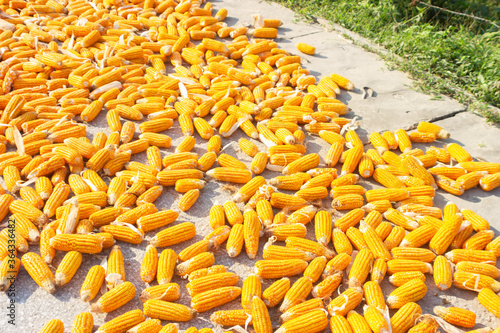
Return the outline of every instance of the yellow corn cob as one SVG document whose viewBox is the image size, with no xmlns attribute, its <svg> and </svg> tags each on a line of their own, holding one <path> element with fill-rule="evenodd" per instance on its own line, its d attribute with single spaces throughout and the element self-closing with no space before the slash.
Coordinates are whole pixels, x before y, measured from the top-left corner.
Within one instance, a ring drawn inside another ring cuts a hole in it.
<svg viewBox="0 0 500 333">
<path fill-rule="evenodd" d="M 11 220 L 15 222 L 15 231 L 19 233 L 22 237 L 31 242 L 37 243 L 40 239 L 40 233 L 34 224 L 24 217 L 20 215 L 14 214 L 11 216 Z"/>
<path fill-rule="evenodd" d="M 52 319 L 45 324 L 40 332 L 41 333 L 63 333 L 64 331 L 64 325 L 62 321 L 58 319 Z"/>
<path fill-rule="evenodd" d="M 384 243 L 389 251 L 396 247 L 400 246 L 400 245 L 404 238 L 406 233 L 405 229 L 399 226 L 393 227 L 390 233 L 384 241 Z"/>
<path fill-rule="evenodd" d="M 91 333 L 93 329 L 94 323 L 94 319 L 92 313 L 88 312 L 80 312 L 74 319 L 71 333 Z"/>
<path fill-rule="evenodd" d="M 346 232 L 349 228 L 354 226 L 358 224 L 364 216 L 365 214 L 363 210 L 359 208 L 355 208 L 340 218 L 336 220 L 334 224 L 336 228 L 338 228 L 344 232 Z"/>
<path fill-rule="evenodd" d="M 398 259 L 394 259 L 387 262 L 388 266 L 388 273 L 391 275 L 398 272 L 413 271 L 419 271 L 423 273 L 432 273 L 432 266 L 428 263 L 417 260 Z"/>
<path fill-rule="evenodd" d="M 403 333 L 415 325 L 416 321 L 422 316 L 422 311 L 419 305 L 413 302 L 409 302 L 403 306 L 391 317 L 390 321 L 390 325 L 394 333 Z"/>
<path fill-rule="evenodd" d="M 282 172 L 283 174 L 288 175 L 293 174 L 299 172 L 304 172 L 313 168 L 317 167 L 320 162 L 319 155 L 315 154 L 308 154 L 297 160 L 291 163 L 284 168 Z"/>
<path fill-rule="evenodd" d="M 419 161 L 418 159 L 413 156 L 409 155 L 408 155 L 403 158 L 401 162 L 403 167 L 404 167 L 409 171 L 412 176 L 422 179 L 425 183 L 427 185 L 434 185 L 434 179 L 432 175 L 425 169 Z"/>
<path fill-rule="evenodd" d="M 196 233 L 196 230 L 194 224 L 187 222 L 185 222 L 178 225 L 163 230 L 158 233 L 151 239 L 150 244 L 157 247 L 164 247 L 173 245 L 190 239 L 194 237 Z"/>
<path fill-rule="evenodd" d="M 460 163 L 465 162 L 472 162 L 472 158 L 468 152 L 462 147 L 455 143 L 450 144 L 446 145 L 446 148 L 449 153 L 453 159 Z"/>
<path fill-rule="evenodd" d="M 364 222 L 373 227 L 374 228 L 375 228 L 382 223 L 383 218 L 381 213 L 377 211 L 372 211 L 364 218 Z"/>
<path fill-rule="evenodd" d="M 391 254 L 379 235 L 376 233 L 374 228 L 363 222 L 361 222 L 360 228 L 359 228 L 364 237 L 365 241 L 373 255 L 375 259 L 380 259 L 391 260 Z"/>
<path fill-rule="evenodd" d="M 413 247 L 417 248 L 422 246 L 429 242 L 436 233 L 437 229 L 432 225 L 428 224 L 429 225 L 423 225 L 415 229 L 411 232 L 406 235 L 399 246 L 404 247 Z"/>
<path fill-rule="evenodd" d="M 361 195 L 357 194 L 345 194 L 347 195 L 343 195 L 339 196 L 332 200 L 332 204 L 331 205 L 333 209 L 342 210 L 354 209 L 362 207 L 364 202 L 364 198 Z"/>
<path fill-rule="evenodd" d="M 364 317 L 372 330 L 376 333 L 384 332 L 388 331 L 389 327 L 389 324 L 379 309 L 375 307 L 371 306 L 367 306 L 364 310 Z"/>
<path fill-rule="evenodd" d="M 218 273 L 197 279 L 192 281 L 188 283 L 186 287 L 191 297 L 202 292 L 228 286 L 234 286 L 238 282 L 239 278 L 236 274 L 232 273 Z"/>
<path fill-rule="evenodd" d="M 207 175 L 218 180 L 242 184 L 248 183 L 252 179 L 250 171 L 242 169 L 231 168 L 223 167 L 218 167 L 220 168 L 215 168 L 208 171 Z"/>
<path fill-rule="evenodd" d="M 402 188 L 406 187 L 404 183 L 399 179 L 388 171 L 384 169 L 380 168 L 376 168 L 374 171 L 373 175 L 373 179 L 382 185 L 388 188 Z"/>
<path fill-rule="evenodd" d="M 495 279 L 497 279 L 500 275 L 500 270 L 494 266 L 489 264 L 466 261 L 461 261 L 463 262 L 459 262 L 456 266 L 457 271 L 463 271 L 471 273 L 475 273 L 484 275 L 489 276 Z"/>
<path fill-rule="evenodd" d="M 472 328 L 476 322 L 476 314 L 473 312 L 462 308 L 452 307 L 446 308 L 442 306 L 434 306 L 433 311 L 436 315 L 440 317 L 449 323 L 455 325 L 468 328 Z"/>
<path fill-rule="evenodd" d="M 493 174 L 484 176 L 480 179 L 479 183 L 481 187 L 484 191 L 490 191 L 500 186 L 500 172 L 498 172 Z"/>
<path fill-rule="evenodd" d="M 178 203 L 178 206 L 181 211 L 185 211 L 189 210 L 199 197 L 199 190 L 197 189 L 193 189 L 188 191 L 182 196 L 182 197 Z"/>
<path fill-rule="evenodd" d="M 443 254 L 452 242 L 454 238 L 458 232 L 462 224 L 462 220 L 459 215 L 455 215 L 449 220 L 444 222 L 433 237 L 429 243 L 429 247 L 432 251 L 438 255 Z"/>
<path fill-rule="evenodd" d="M 285 322 L 279 329 L 274 332 L 277 333 L 297 333 L 306 330 L 312 333 L 316 333 L 321 331 L 325 329 L 328 325 L 328 320 L 324 310 L 318 310 L 309 311 L 297 317 Z"/>
<path fill-rule="evenodd" d="M 334 299 L 328 304 L 327 309 L 331 316 L 338 315 L 344 316 L 350 311 L 357 307 L 360 303 L 363 297 L 363 293 L 361 288 L 350 288 L 345 291 L 336 298 Z"/>
<path fill-rule="evenodd" d="M 284 312 L 291 307 L 300 303 L 304 301 L 311 292 L 313 286 L 310 278 L 306 277 L 302 277 L 297 280 L 287 292 L 285 296 L 282 304 L 280 308 L 280 312 Z"/>
<path fill-rule="evenodd" d="M 21 200 L 13 200 L 12 196 L 8 194 L 3 194 L 0 198 L 0 202 L 4 210 L 0 212 L 0 217 L 4 218 L 7 213 L 7 206 L 11 213 L 19 215 L 24 217 L 36 225 L 41 226 L 45 225 L 47 222 L 47 216 L 45 215 L 39 210 L 27 203 Z"/>
<path fill-rule="evenodd" d="M 255 273 L 261 277 L 265 279 L 272 278 L 277 278 L 288 277 L 296 275 L 301 273 L 305 270 L 307 266 L 307 262 L 300 259 L 290 259 L 288 260 L 263 260 L 255 262 Z"/>
<path fill-rule="evenodd" d="M 192 309 L 183 305 L 155 299 L 150 299 L 145 302 L 143 311 L 145 315 L 151 318 L 163 320 L 178 321 L 182 321 L 182 322 L 191 320 L 194 317 L 195 311 Z"/>
<path fill-rule="evenodd" d="M 132 226 L 124 225 L 105 225 L 99 228 L 100 232 L 110 233 L 114 239 L 132 244 L 140 244 L 144 237 L 144 233 Z"/>
<path fill-rule="evenodd" d="M 57 250 L 66 251 L 77 251 L 83 253 L 99 253 L 102 249 L 102 241 L 96 236 L 91 234 L 87 235 L 81 234 L 58 234 L 50 239 L 50 246 Z"/>
<path fill-rule="evenodd" d="M 494 292 L 487 288 L 484 288 L 479 292 L 478 297 L 479 302 L 490 312 L 497 317 L 500 318 L 500 306 L 499 308 L 500 301 L 500 297 L 494 293 Z"/>
<path fill-rule="evenodd" d="M 244 219 L 243 215 L 239 209 L 236 205 L 234 201 L 226 201 L 223 206 L 225 216 L 228 222 L 232 227 L 236 224 L 242 224 L 244 220 Z"/>
<path fill-rule="evenodd" d="M 222 305 L 231 301 L 240 296 L 241 292 L 241 288 L 237 287 L 223 287 L 217 289 L 206 291 L 198 294 L 192 297 L 191 303 L 191 307 L 198 312 L 203 312 L 218 306 Z"/>
<path fill-rule="evenodd" d="M 224 310 L 216 311 L 210 316 L 210 320 L 216 324 L 226 326 L 245 325 L 248 321 L 252 322 L 251 316 L 246 311 L 241 309 L 242 310 Z"/>
<path fill-rule="evenodd" d="M 373 259 L 373 255 L 371 251 L 367 249 L 361 249 L 355 259 L 351 269 L 349 273 L 349 286 L 353 287 L 357 287 L 362 285 L 368 276 Z"/>
<path fill-rule="evenodd" d="M 359 251 L 362 249 L 368 249 L 368 247 L 363 237 L 362 233 L 358 229 L 354 227 L 351 227 L 347 229 L 346 234 L 349 240 L 355 248 Z"/>
<path fill-rule="evenodd" d="M 175 252 L 170 249 L 166 249 L 161 252 L 158 262 L 157 277 L 158 282 L 160 285 L 167 284 L 170 282 L 173 276 L 175 268 L 175 264 L 177 260 L 177 256 Z"/>
<path fill-rule="evenodd" d="M 145 302 L 150 299 L 157 299 L 165 301 L 177 301 L 180 297 L 180 288 L 178 284 L 174 283 L 163 283 L 165 284 L 160 284 L 156 286 L 149 287 L 143 290 L 138 298 L 143 302 Z"/>
<path fill-rule="evenodd" d="M 260 176 L 258 176 L 253 178 L 243 186 L 240 189 L 233 197 L 233 200 L 235 203 L 244 202 L 248 201 L 257 191 L 261 186 L 266 184 L 267 183 L 265 179 Z M 220 160 L 220 155 L 219 158 Z"/>
<path fill-rule="evenodd" d="M 438 256 L 434 262 L 433 271 L 434 269 L 434 281 L 437 287 L 441 290 L 446 290 L 450 288 L 452 284 L 453 277 L 452 276 L 452 269 L 450 264 L 448 260 L 443 256 Z"/>
<path fill-rule="evenodd" d="M 329 324 L 330 330 L 333 333 L 339 333 L 344 332 L 349 333 L 353 333 L 353 330 L 351 326 L 345 317 L 340 315 L 335 315 L 330 318 Z M 375 332 L 380 332 L 380 330 L 379 330 Z"/>
<path fill-rule="evenodd" d="M 49 218 L 55 215 L 57 208 L 62 205 L 63 202 L 67 199 L 69 195 L 71 190 L 69 185 L 68 185 L 63 182 L 56 184 L 52 193 L 45 204 L 43 212 Z"/>
<path fill-rule="evenodd" d="M 262 293 L 262 288 L 260 279 L 257 275 L 253 275 L 248 276 L 243 283 L 243 286 L 241 290 L 241 305 L 246 311 L 251 312 L 252 302 L 255 296 L 256 297 L 260 298 Z"/>
<path fill-rule="evenodd" d="M 158 253 L 155 247 L 151 245 L 148 245 L 141 266 L 141 278 L 144 282 L 148 283 L 152 282 L 155 278 L 157 270 L 158 264 Z"/>
<path fill-rule="evenodd" d="M 30 252 L 23 255 L 21 259 L 21 263 L 28 273 L 39 286 L 43 288 L 50 293 L 53 293 L 55 290 L 55 283 L 53 275 L 47 265 L 40 256 L 33 252 Z"/>
<path fill-rule="evenodd" d="M 367 333 L 372 332 L 370 327 L 364 317 L 356 312 L 352 310 L 348 312 L 347 317 L 346 317 L 349 324 L 354 332 L 363 333 Z"/>
<path fill-rule="evenodd" d="M 296 248 L 306 252 L 312 253 L 319 256 L 324 256 L 329 259 L 333 258 L 334 252 L 326 247 L 320 244 L 313 241 L 298 237 L 291 236 L 286 239 L 286 247 L 292 248 Z"/>
<path fill-rule="evenodd" d="M 425 274 L 419 271 L 403 271 L 401 272 L 397 272 L 390 276 L 389 278 L 389 282 L 393 285 L 397 287 L 401 286 L 407 282 L 414 279 L 421 279 L 424 283 L 426 279 Z"/>
<path fill-rule="evenodd" d="M 489 223 L 483 218 L 476 213 L 470 210 L 466 209 L 462 209 L 460 212 L 463 216 L 464 220 L 466 220 L 470 222 L 476 232 L 483 230 L 488 230 L 490 227 Z"/>
<path fill-rule="evenodd" d="M 342 281 L 342 273 L 336 273 L 326 277 L 312 289 L 312 293 L 313 297 L 322 299 L 326 299 L 330 298 L 333 293 L 339 286 Z"/>
<path fill-rule="evenodd" d="M 500 237 L 497 237 L 493 240 L 486 246 L 486 250 L 493 252 L 498 258 L 500 255 Z"/>
<path fill-rule="evenodd" d="M 205 268 L 213 265 L 214 261 L 214 255 L 209 252 L 203 252 L 182 263 L 177 265 L 175 271 L 176 269 L 176 274 L 182 276 L 187 275 L 194 271 L 198 269 Z"/>
<path fill-rule="evenodd" d="M 439 325 L 432 315 L 421 315 L 419 319 L 416 321 L 420 321 L 420 322 L 414 325 L 408 332 L 409 333 L 435 333 L 439 330 Z"/>
<path fill-rule="evenodd" d="M 231 257 L 235 257 L 239 255 L 244 244 L 244 228 L 242 224 L 235 224 L 231 229 L 226 247 L 228 255 Z"/>
<path fill-rule="evenodd" d="M 40 254 L 43 259 L 45 263 L 50 264 L 52 261 L 55 255 L 55 250 L 54 248 L 50 246 L 50 240 L 54 235 L 55 237 L 55 230 L 51 228 L 46 228 L 41 232 L 40 239 Z"/>
<path fill-rule="evenodd" d="M 100 297 L 98 301 L 92 305 L 92 312 L 105 312 L 107 313 L 115 310 L 119 308 L 133 299 L 136 293 L 136 290 L 132 283 L 128 282 L 124 282 L 117 286 Z"/>
<path fill-rule="evenodd" d="M 494 232 L 491 230 L 482 230 L 466 240 L 462 247 L 465 249 L 474 250 L 483 250 L 486 246 L 488 244 L 493 240 L 494 236 Z"/>
<path fill-rule="evenodd" d="M 316 298 L 306 301 L 302 302 L 296 305 L 291 307 L 285 312 L 280 316 L 280 321 L 285 322 L 289 321 L 309 312 L 319 309 L 324 309 L 323 300 Z"/>
<path fill-rule="evenodd" d="M 142 310 L 133 310 L 125 313 L 111 320 L 100 327 L 96 332 L 101 333 L 108 333 L 120 331 L 125 331 L 135 326 L 140 323 L 145 321 L 145 317 L 141 311 Z"/>
<path fill-rule="evenodd" d="M 335 251 L 340 254 L 340 253 L 344 253 L 350 255 L 352 254 L 353 249 L 348 237 L 345 234 L 341 229 L 337 228 L 335 228 L 332 235 Z"/>
<path fill-rule="evenodd" d="M 388 297 L 386 301 L 389 308 L 391 309 L 400 308 L 406 304 L 410 302 L 418 301 L 424 297 L 427 292 L 427 288 L 424 282 L 419 279 L 414 279 L 407 282 L 393 291 Z"/>
<path fill-rule="evenodd" d="M 399 259 L 418 260 L 426 262 L 431 262 L 435 259 L 436 255 L 431 251 L 426 249 L 420 248 L 397 247 L 396 247 L 391 250 L 394 259 Z"/>
<path fill-rule="evenodd" d="M 259 239 L 259 235 L 261 227 L 258 217 L 255 211 L 251 210 L 246 210 L 243 216 L 244 218 L 243 227 L 244 225 L 244 242 L 247 255 L 250 259 L 254 259 L 257 253 L 258 249 Z"/>
<path fill-rule="evenodd" d="M 80 291 L 80 296 L 83 302 L 87 302 L 91 301 L 98 293 L 105 278 L 105 270 L 101 265 L 96 265 L 91 268 L 87 274 Z"/>
<path fill-rule="evenodd" d="M 399 129 L 394 132 L 399 148 L 403 154 L 404 153 L 409 151 L 412 149 L 412 145 L 409 137 L 406 131 Z"/>
<path fill-rule="evenodd" d="M 387 263 L 382 259 L 376 259 L 374 262 L 371 273 L 371 281 L 375 282 L 379 284 L 381 283 L 385 276 L 387 271 Z"/>
<path fill-rule="evenodd" d="M 488 288 L 492 289 L 496 293 L 500 292 L 500 282 L 499 282 L 488 276 L 479 274 L 475 274 L 463 271 L 456 271 L 453 275 L 453 285 L 458 288 L 462 289 L 471 290 L 477 291 L 483 288 Z"/>
<path fill-rule="evenodd" d="M 212 236 L 212 233 L 208 235 L 207 234 L 206 238 L 191 245 L 187 247 L 179 253 L 178 258 L 179 261 L 185 261 L 190 259 L 196 255 L 205 252 L 209 251 L 214 245 L 214 241 L 211 239 L 217 238 L 217 236 Z M 214 233 L 219 230 L 215 229 L 213 233 Z"/>
<path fill-rule="evenodd" d="M 68 283 L 72 278 L 78 269 L 82 261 L 82 257 L 81 253 L 75 251 L 71 251 L 66 254 L 61 262 L 58 267 L 55 274 L 55 283 L 58 287 Z"/>
<path fill-rule="evenodd" d="M 363 286 L 364 295 L 366 302 L 368 306 L 372 306 L 376 308 L 381 311 L 384 311 L 386 308 L 385 300 L 380 286 L 378 283 L 371 281 L 367 281 Z"/>
</svg>

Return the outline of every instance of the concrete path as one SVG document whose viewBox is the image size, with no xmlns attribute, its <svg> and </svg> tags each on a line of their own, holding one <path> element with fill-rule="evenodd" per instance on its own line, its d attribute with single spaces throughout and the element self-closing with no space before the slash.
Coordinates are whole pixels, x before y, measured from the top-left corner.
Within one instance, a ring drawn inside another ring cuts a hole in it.
<svg viewBox="0 0 500 333">
<path fill-rule="evenodd" d="M 338 73 L 350 79 L 358 88 L 353 92 L 343 93 L 338 97 L 354 110 L 348 117 L 357 116 L 361 122 L 358 132 L 366 143 L 369 132 L 413 128 L 421 120 L 435 121 L 451 133 L 451 139 L 445 143 L 459 142 L 475 157 L 494 162 L 500 162 L 500 128 L 486 124 L 484 119 L 467 112 L 464 106 L 447 97 L 436 99 L 412 89 L 412 81 L 402 72 L 389 69 L 377 55 L 366 51 L 340 36 L 335 32 L 327 31 L 320 25 L 312 25 L 299 21 L 292 11 L 273 3 L 254 0 L 226 0 L 213 2 L 216 9 L 226 7 L 230 12 L 226 21 L 230 26 L 253 22 L 251 14 L 260 13 L 266 18 L 280 18 L 283 22 L 277 41 L 281 47 L 297 54 L 295 43 L 304 42 L 314 45 L 318 51 L 314 57 L 301 54 L 305 59 L 304 67 L 308 68 L 318 78 L 333 73 Z M 6 324 L 8 299 L 5 294 L 0 294 L 0 332 L 38 332 L 46 321 L 55 317 L 63 320 L 68 332 L 74 317 L 80 312 L 89 311 L 90 307 L 79 299 L 79 290 L 89 268 L 101 262 L 109 250 L 98 256 L 85 255 L 85 261 L 71 282 L 51 295 L 36 286 L 26 272 L 22 269 L 16 283 L 16 328 Z M 453 288 L 446 292 L 439 291 L 433 285 L 432 277 L 428 275 L 429 290 L 425 299 L 419 302 L 425 313 L 432 313 L 432 307 L 446 303 L 474 310 L 478 314 L 476 329 L 486 325 L 493 327 L 500 325 L 500 320 L 485 311 L 476 299 L 476 293 Z M 230 198 L 235 189 L 212 181 L 207 184 L 200 198 L 193 208 L 179 217 L 178 222 L 190 221 L 196 224 L 198 234 L 193 240 L 171 247 L 177 252 L 199 240 L 211 231 L 208 225 L 208 211 L 215 201 L 222 203 Z M 489 221 L 498 236 L 500 229 L 500 207 L 499 202 L 500 188 L 488 193 L 478 189 L 471 189 L 459 198 L 440 191 L 436 197 L 436 205 L 442 208 L 447 201 L 453 201 L 461 208 L 471 208 Z M 126 262 L 126 279 L 134 283 L 139 293 L 147 286 L 140 280 L 137 270 L 142 260 L 146 242 L 139 245 L 120 243 Z M 224 248 L 216 251 L 216 264 L 223 264 L 241 276 L 242 280 L 251 273 L 254 262 L 243 253 L 236 260 L 229 258 Z M 132 302 L 112 313 L 95 315 L 96 328 L 104 322 L 133 309 L 143 309 L 137 295 Z M 171 189 L 167 189 L 157 203 L 159 209 L 176 208 L 180 195 Z M 317 137 L 307 136 L 308 150 L 325 155 L 328 148 L 325 142 Z M 194 321 L 180 325 L 182 330 L 194 325 L 198 327 L 213 327 L 208 319 L 213 310 L 199 315 Z M 104 117 L 99 117 L 88 131 L 92 134 L 103 131 L 109 134 Z M 181 130 L 173 129 L 167 132 L 173 139 L 172 149 L 162 149 L 162 153 L 171 153 L 181 140 Z M 175 281 L 181 285 L 182 295 L 180 303 L 189 305 L 190 298 L 186 296 L 186 281 L 176 277 Z M 251 159 L 231 146 L 225 152 L 235 155 L 249 166 Z M 194 151 L 202 155 L 206 150 L 206 143 L 196 135 L 198 143 Z M 371 87 L 375 94 L 372 98 L 362 99 L 362 87 Z M 235 301 L 214 310 L 240 308 L 239 302 Z M 386 280 L 382 286 L 386 295 L 394 289 Z M 279 314 L 274 308 L 271 312 L 274 326 L 279 326 L 277 318 Z M 371 181 L 362 181 L 367 188 L 380 187 Z M 234 141 L 245 136 L 238 130 L 230 140 Z M 263 174 L 268 179 L 278 174 L 267 171 Z M 261 238 L 261 248 L 257 259 L 261 259 L 263 244 L 266 238 Z M 60 252 L 54 262 L 55 267 L 63 257 Z M 308 227 L 310 239 L 314 237 L 312 227 Z M 263 282 L 263 290 L 271 283 L 267 280 Z M 145 160 L 145 155 L 139 155 L 136 160 Z M 150 232 L 146 238 L 152 237 L 155 232 Z M 231 141 L 223 140 L 223 146 Z M 224 331 L 217 327 L 216 332 Z M 263 144 L 257 143 L 263 149 Z"/>
</svg>

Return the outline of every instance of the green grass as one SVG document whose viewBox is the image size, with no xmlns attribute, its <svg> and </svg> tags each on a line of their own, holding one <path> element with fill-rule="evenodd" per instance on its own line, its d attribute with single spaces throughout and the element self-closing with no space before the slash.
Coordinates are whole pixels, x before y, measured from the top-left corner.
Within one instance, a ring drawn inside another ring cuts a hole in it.
<svg viewBox="0 0 500 333">
<path fill-rule="evenodd" d="M 434 9 L 421 6 L 408 8 L 410 1 L 370 0 L 274 0 L 309 18 L 321 17 L 351 30 L 389 50 L 389 54 L 381 55 L 393 65 L 407 72 L 415 79 L 422 90 L 428 93 L 451 96 L 467 106 L 474 112 L 482 115 L 489 121 L 500 123 L 500 115 L 488 108 L 489 104 L 500 108 L 500 32 L 494 25 L 472 19 L 440 12 Z M 492 1 L 482 0 L 483 6 L 456 7 L 474 15 L 487 15 L 482 17 L 499 24 L 500 7 L 487 6 Z"/>
</svg>

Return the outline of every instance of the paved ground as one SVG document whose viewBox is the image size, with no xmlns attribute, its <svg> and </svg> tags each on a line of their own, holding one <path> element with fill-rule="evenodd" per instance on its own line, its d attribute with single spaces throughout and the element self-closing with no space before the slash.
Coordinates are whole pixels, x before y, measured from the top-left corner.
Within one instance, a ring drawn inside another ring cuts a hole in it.
<svg viewBox="0 0 500 333">
<path fill-rule="evenodd" d="M 411 88 L 412 82 L 404 73 L 389 69 L 379 57 L 354 45 L 334 32 L 328 32 L 321 26 L 308 24 L 298 21 L 293 12 L 275 4 L 253 0 L 242 1 L 225 0 L 213 2 L 216 8 L 226 7 L 229 11 L 228 25 L 237 25 L 252 22 L 251 14 L 260 13 L 266 18 L 279 18 L 284 22 L 277 41 L 281 47 L 295 53 L 295 43 L 306 42 L 315 45 L 318 53 L 314 56 L 301 55 L 305 58 L 305 66 L 318 78 L 331 73 L 337 73 L 348 77 L 358 88 L 371 87 L 375 93 L 372 98 L 362 99 L 361 89 L 348 93 L 342 93 L 339 98 L 354 109 L 350 116 L 358 116 L 362 124 L 358 132 L 366 142 L 366 135 L 372 131 L 394 130 L 400 128 L 411 129 L 421 120 L 440 120 L 435 122 L 451 132 L 451 139 L 445 142 L 459 142 L 475 157 L 499 163 L 500 139 L 500 128 L 485 124 L 483 119 L 465 111 L 464 106 L 448 98 L 434 99 Z M 37 332 L 48 319 L 60 318 L 67 327 L 67 333 L 75 315 L 83 311 L 89 311 L 89 305 L 79 300 L 79 289 L 88 270 L 92 265 L 99 264 L 109 250 L 98 256 L 86 255 L 84 262 L 71 282 L 51 295 L 36 286 L 25 271 L 21 269 L 16 286 L 16 328 L 7 325 L 7 298 L 5 294 L 0 295 L 0 309 L 1 332 Z M 475 298 L 476 293 L 453 288 L 445 293 L 433 288 L 432 277 L 428 276 L 429 291 L 425 299 L 419 302 L 425 313 L 431 313 L 433 306 L 448 302 L 454 305 L 472 309 L 477 313 L 478 328 L 484 325 L 492 327 L 500 325 L 500 321 L 484 310 Z M 189 211 L 180 215 L 178 222 L 190 221 L 196 224 L 198 234 L 193 240 L 173 247 L 176 252 L 200 239 L 210 232 L 208 224 L 208 211 L 215 201 L 224 202 L 230 198 L 233 190 L 214 181 L 208 183 L 196 205 Z M 498 198 L 500 194 L 500 189 L 487 193 L 479 189 L 471 189 L 459 199 L 440 191 L 436 198 L 436 205 L 442 207 L 448 201 L 453 201 L 461 208 L 472 209 L 490 221 L 497 234 L 500 230 Z M 132 281 L 140 293 L 145 286 L 137 273 L 146 245 L 144 241 L 141 245 L 120 244 L 126 261 L 126 279 Z M 224 264 L 244 278 L 250 274 L 254 261 L 248 260 L 244 253 L 235 260 L 228 258 L 225 249 L 220 249 L 216 254 L 216 264 Z M 142 305 L 137 296 L 131 303 L 107 315 L 94 315 L 97 326 L 127 311 L 138 308 L 142 309 Z M 180 195 L 171 189 L 167 189 L 158 202 L 158 209 L 176 208 Z M 317 137 L 307 137 L 309 150 L 324 155 L 329 147 Z M 206 320 L 213 311 L 209 311 L 188 324 L 181 324 L 181 330 L 193 325 L 201 328 L 213 326 Z M 101 131 L 108 133 L 105 119 L 102 114 L 93 124 L 90 133 Z M 177 128 L 167 132 L 174 140 L 171 148 L 162 151 L 170 154 L 181 140 L 181 133 Z M 227 148 L 226 152 L 233 154 L 249 165 L 250 158 L 237 150 L 236 145 Z M 181 303 L 189 305 L 189 297 L 185 296 L 185 280 L 177 278 L 173 281 L 180 284 L 183 292 Z M 196 136 L 199 143 L 194 151 L 203 154 L 206 150 L 206 143 Z M 384 293 L 388 294 L 394 288 L 384 281 Z M 239 308 L 239 302 L 235 301 L 223 308 Z M 267 179 L 276 176 L 274 172 L 266 171 L 264 175 Z M 277 312 L 272 310 L 273 322 L 277 326 Z M 55 267 L 63 257 L 60 252 L 54 262 Z M 378 186 L 371 182 L 364 182 L 367 188 Z M 236 140 L 244 134 L 238 131 L 233 136 Z M 135 160 L 144 160 L 146 156 L 140 155 Z M 264 281 L 263 288 L 269 285 L 269 281 Z M 147 238 L 153 237 L 154 233 L 148 233 Z M 223 145 L 230 141 L 224 140 Z"/>
</svg>

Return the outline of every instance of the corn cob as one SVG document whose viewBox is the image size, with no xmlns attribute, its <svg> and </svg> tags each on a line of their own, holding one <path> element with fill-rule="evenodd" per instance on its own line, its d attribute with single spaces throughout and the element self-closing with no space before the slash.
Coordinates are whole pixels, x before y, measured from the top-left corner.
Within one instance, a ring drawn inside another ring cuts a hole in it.
<svg viewBox="0 0 500 333">
<path fill-rule="evenodd" d="M 407 282 L 393 291 L 386 300 L 387 304 L 390 309 L 400 308 L 406 304 L 410 302 L 414 302 L 419 300 L 423 298 L 427 292 L 427 288 L 424 282 L 419 279 L 414 279 Z"/>
<path fill-rule="evenodd" d="M 445 320 L 447 322 L 451 324 L 463 327 L 471 328 L 475 325 L 476 321 L 476 314 L 473 312 L 468 310 L 455 307 L 451 307 L 447 308 L 441 306 L 437 306 L 433 308 L 433 312 L 438 316 Z"/>
<path fill-rule="evenodd" d="M 156 286 L 152 286 L 145 289 L 140 294 L 139 298 L 141 302 L 145 302 L 150 299 L 156 299 L 164 301 L 172 302 L 178 300 L 180 297 L 180 288 L 178 284 L 174 283 L 164 283 Z"/>
<path fill-rule="evenodd" d="M 432 266 L 428 263 L 417 260 L 394 259 L 387 262 L 388 266 L 388 274 L 392 275 L 393 274 L 398 272 L 413 271 L 418 271 L 424 273 L 433 273 Z"/>
<path fill-rule="evenodd" d="M 87 302 L 91 301 L 97 294 L 100 289 L 103 282 L 105 278 L 105 269 L 101 266 L 97 265 L 92 267 L 89 271 L 85 279 L 80 291 L 80 296 L 83 302 Z"/>
<path fill-rule="evenodd" d="M 99 327 L 99 329 L 95 332 L 102 333 L 107 333 L 121 331 L 125 331 L 135 326 L 140 323 L 145 321 L 145 317 L 141 311 L 142 310 L 133 310 L 125 313 L 119 316 Z"/>
<path fill-rule="evenodd" d="M 54 278 L 52 273 L 40 256 L 33 252 L 30 252 L 23 255 L 21 259 L 21 263 L 28 273 L 38 285 L 46 290 L 50 293 L 53 293 L 55 290 L 55 283 Z"/>
<path fill-rule="evenodd" d="M 500 318 L 500 307 L 498 306 L 500 303 L 500 297 L 495 294 L 494 292 L 487 288 L 484 288 L 479 292 L 478 297 L 479 302 L 490 312 L 497 317 Z"/>
<path fill-rule="evenodd" d="M 40 332 L 43 333 L 47 333 L 51 332 L 56 333 L 63 333 L 64 331 L 64 325 L 62 321 L 58 319 L 52 319 L 45 324 Z"/>
<path fill-rule="evenodd" d="M 389 328 L 389 324 L 380 311 L 380 310 L 375 307 L 371 306 L 367 306 L 364 310 L 364 317 L 369 325 L 373 332 L 379 332 L 377 333 L 389 331 L 388 330 Z"/>
<path fill-rule="evenodd" d="M 349 273 L 349 285 L 352 287 L 362 286 L 364 282 L 368 276 L 369 272 L 373 259 L 373 255 L 371 251 L 367 249 L 362 249 L 355 258 L 353 265 Z"/>
<path fill-rule="evenodd" d="M 133 299 L 136 293 L 136 290 L 132 283 L 128 282 L 124 282 L 106 293 L 100 297 L 98 301 L 92 305 L 92 312 L 104 312 L 108 313 L 113 311 L 119 308 Z"/>
<path fill-rule="evenodd" d="M 305 270 L 307 266 L 307 262 L 299 259 L 290 259 L 286 260 L 263 260 L 255 262 L 255 273 L 261 277 L 265 279 L 274 278 L 280 278 L 293 276 L 301 273 Z"/>
<path fill-rule="evenodd" d="M 308 332 L 315 333 L 320 332 L 328 326 L 328 320 L 326 315 L 323 310 L 313 310 L 295 318 L 288 321 L 281 325 L 279 329 L 274 332 L 277 333 L 298 333 L 307 330 Z"/>
<path fill-rule="evenodd" d="M 79 252 L 71 251 L 66 254 L 61 262 L 58 267 L 55 274 L 55 283 L 58 287 L 68 283 L 72 278 L 78 269 L 82 261 L 82 256 Z"/>
<path fill-rule="evenodd" d="M 252 321 L 250 315 L 246 311 L 241 309 L 242 310 L 224 310 L 216 311 L 210 316 L 210 320 L 216 324 L 226 326 L 245 325 L 249 319 L 251 324 Z"/>
<path fill-rule="evenodd" d="M 144 303 L 144 310 L 143 308 L 144 315 L 155 319 L 175 321 L 182 321 L 182 322 L 191 320 L 194 316 L 195 311 L 194 310 L 183 305 L 160 300 L 150 299 Z"/>
<path fill-rule="evenodd" d="M 403 333 L 415 325 L 416 321 L 422 316 L 422 311 L 419 305 L 413 302 L 409 302 L 401 307 L 390 319 L 390 325 L 392 329 L 395 333 Z"/>
</svg>

